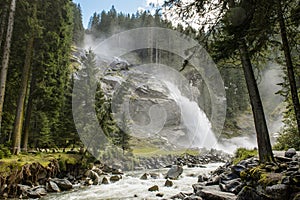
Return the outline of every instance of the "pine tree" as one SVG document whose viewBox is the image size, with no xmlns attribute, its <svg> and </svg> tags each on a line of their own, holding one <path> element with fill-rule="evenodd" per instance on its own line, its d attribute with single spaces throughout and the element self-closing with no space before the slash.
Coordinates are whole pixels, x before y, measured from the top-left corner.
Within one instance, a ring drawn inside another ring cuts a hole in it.
<svg viewBox="0 0 300 200">
<path fill-rule="evenodd" d="M 4 49 L 1 66 L 0 83 L 0 136 L 1 134 L 1 129 L 3 109 L 4 100 L 6 85 L 7 74 L 9 62 L 9 58 L 11 49 L 11 40 L 13 31 L 14 19 L 15 12 L 16 6 L 16 0 L 11 0 L 10 8 L 9 13 L 8 23 L 7 32 L 5 40 Z"/>
</svg>

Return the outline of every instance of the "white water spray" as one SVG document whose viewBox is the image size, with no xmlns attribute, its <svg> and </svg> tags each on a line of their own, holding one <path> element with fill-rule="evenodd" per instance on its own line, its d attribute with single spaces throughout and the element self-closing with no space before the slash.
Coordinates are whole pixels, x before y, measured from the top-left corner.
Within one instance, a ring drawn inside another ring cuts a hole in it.
<svg viewBox="0 0 300 200">
<path fill-rule="evenodd" d="M 189 143 L 189 147 L 194 147 L 205 148 L 209 149 L 214 148 L 217 144 L 217 140 L 211 128 L 211 124 L 205 113 L 199 108 L 198 104 L 194 101 L 189 100 L 187 97 L 183 96 L 177 86 L 167 81 L 164 81 L 167 87 L 170 92 L 170 96 L 174 99 L 180 108 L 181 112 L 181 120 L 183 124 L 187 131 L 187 135 Z"/>
</svg>

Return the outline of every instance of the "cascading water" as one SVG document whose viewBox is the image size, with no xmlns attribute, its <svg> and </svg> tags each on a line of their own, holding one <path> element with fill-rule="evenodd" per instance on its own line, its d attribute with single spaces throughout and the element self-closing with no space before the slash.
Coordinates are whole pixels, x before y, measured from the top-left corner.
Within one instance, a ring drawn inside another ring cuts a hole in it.
<svg viewBox="0 0 300 200">
<path fill-rule="evenodd" d="M 189 147 L 194 147 L 205 148 L 209 149 L 214 148 L 217 144 L 217 140 L 211 128 L 211 124 L 205 113 L 201 109 L 195 101 L 190 101 L 187 97 L 183 96 L 181 92 L 176 85 L 170 82 L 166 81 L 164 82 L 168 89 L 170 93 L 171 98 L 173 98 L 181 109 L 181 120 L 184 126 L 187 131 L 187 135 L 189 142 Z"/>
</svg>

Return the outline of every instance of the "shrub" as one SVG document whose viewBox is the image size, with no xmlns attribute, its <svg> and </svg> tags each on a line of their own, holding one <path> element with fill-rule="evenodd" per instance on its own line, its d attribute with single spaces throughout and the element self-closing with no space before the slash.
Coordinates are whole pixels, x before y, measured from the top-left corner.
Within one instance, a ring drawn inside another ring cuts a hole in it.
<svg viewBox="0 0 300 200">
<path fill-rule="evenodd" d="M 0 145 L 0 159 L 4 158 L 11 157 L 11 153 L 9 148 L 6 146 L 5 147 L 2 143 L 2 145 Z"/>
<path fill-rule="evenodd" d="M 258 153 L 256 149 L 251 150 L 244 148 L 238 148 L 235 153 L 234 160 L 233 159 L 233 164 L 236 164 L 243 160 L 247 159 L 248 158 L 253 157 L 258 155 Z"/>
</svg>

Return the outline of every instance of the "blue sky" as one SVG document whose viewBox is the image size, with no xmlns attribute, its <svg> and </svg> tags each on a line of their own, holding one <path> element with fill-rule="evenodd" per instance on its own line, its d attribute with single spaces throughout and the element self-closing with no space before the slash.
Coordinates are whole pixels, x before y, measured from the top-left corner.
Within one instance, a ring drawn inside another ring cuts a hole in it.
<svg viewBox="0 0 300 200">
<path fill-rule="evenodd" d="M 162 0 L 73 0 L 73 2 L 77 4 L 79 3 L 81 6 L 83 18 L 83 24 L 85 28 L 87 28 L 89 20 L 93 13 L 95 12 L 99 13 L 104 10 L 109 10 L 113 4 L 118 12 L 131 13 L 136 13 L 137 10 L 142 9 L 147 9 L 149 8 L 148 4 L 152 2 L 156 3 L 160 3 L 164 1 Z"/>
</svg>

